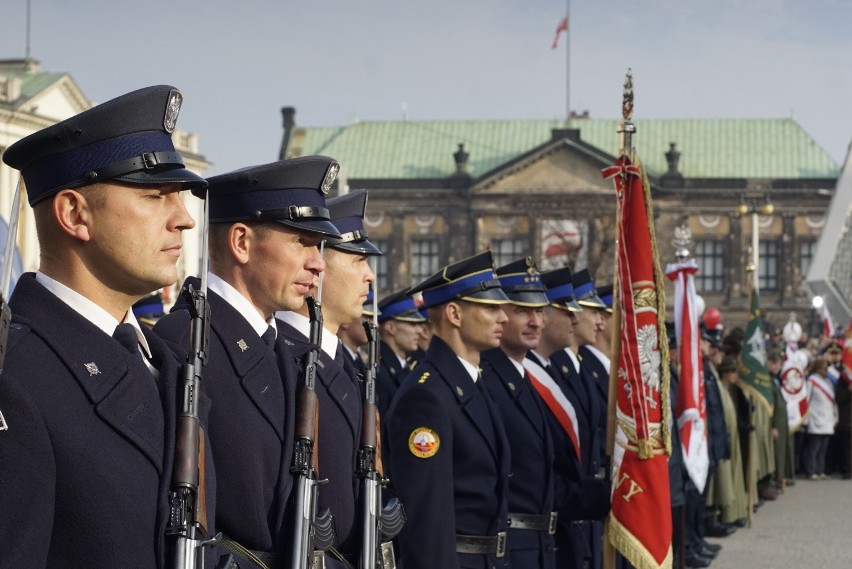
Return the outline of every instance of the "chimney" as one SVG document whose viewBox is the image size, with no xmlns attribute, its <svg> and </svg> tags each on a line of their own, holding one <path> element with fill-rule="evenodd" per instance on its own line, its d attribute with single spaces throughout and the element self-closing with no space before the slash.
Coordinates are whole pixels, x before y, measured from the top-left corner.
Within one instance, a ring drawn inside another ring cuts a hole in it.
<svg viewBox="0 0 852 569">
<path fill-rule="evenodd" d="M 289 146 L 292 134 L 295 127 L 295 107 L 288 106 L 281 109 L 283 121 L 283 134 L 281 147 L 279 155 L 279 159 L 285 159 L 289 150 Z"/>
</svg>

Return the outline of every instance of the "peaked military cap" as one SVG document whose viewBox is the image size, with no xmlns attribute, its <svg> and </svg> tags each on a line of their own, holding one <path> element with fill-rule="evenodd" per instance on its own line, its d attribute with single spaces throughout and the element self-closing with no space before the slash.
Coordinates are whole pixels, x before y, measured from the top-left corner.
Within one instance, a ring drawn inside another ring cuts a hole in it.
<svg viewBox="0 0 852 569">
<path fill-rule="evenodd" d="M 572 279 L 575 296 L 577 303 L 584 307 L 588 307 L 602 309 L 606 308 L 604 302 L 599 298 L 591 275 L 587 269 L 583 269 L 574 273 Z"/>
<path fill-rule="evenodd" d="M 3 162 L 21 171 L 26 185 L 29 204 L 33 205 L 67 188 L 73 188 L 111 180 L 128 184 L 141 185 L 181 184 L 187 188 L 205 188 L 207 181 L 186 168 L 180 154 L 175 150 L 171 137 L 183 99 L 181 93 L 174 87 L 163 85 L 141 89 L 111 100 L 30 135 L 11 145 L 3 154 Z"/>
<path fill-rule="evenodd" d="M 611 314 L 613 311 L 613 284 L 607 284 L 597 288 L 597 293 L 599 298 L 601 299 L 605 306 L 606 311 Z"/>
<path fill-rule="evenodd" d="M 546 295 L 551 306 L 564 310 L 569 310 L 575 312 L 579 312 L 584 309 L 577 304 L 575 298 L 571 271 L 569 267 L 563 267 L 540 274 L 543 283 L 546 288 Z"/>
<path fill-rule="evenodd" d="M 363 223 L 367 201 L 367 189 L 360 189 L 329 199 L 327 203 L 331 220 L 340 233 L 340 238 L 329 237 L 326 241 L 326 246 L 346 252 L 357 253 L 368 255 L 382 255 L 381 251 L 367 239 L 367 233 Z"/>
<path fill-rule="evenodd" d="M 510 301 L 500 287 L 500 283 L 494 271 L 492 254 L 489 250 L 446 266 L 422 282 L 406 291 L 409 296 L 421 291 L 424 300 L 423 308 L 430 308 L 455 300 L 464 300 L 477 303 L 496 304 L 504 304 Z"/>
<path fill-rule="evenodd" d="M 331 222 L 325 198 L 339 169 L 339 164 L 331 158 L 323 156 L 305 156 L 249 167 L 209 178 L 208 196 L 211 222 L 264 221 L 275 221 L 296 229 L 333 237 L 340 237 L 338 230 Z"/>
<path fill-rule="evenodd" d="M 713 347 L 720 348 L 722 343 L 721 334 L 721 330 L 717 329 L 709 329 L 706 325 L 702 319 L 699 326 L 700 328 L 701 338 L 709 342 Z"/>
<path fill-rule="evenodd" d="M 384 322 L 391 319 L 405 322 L 418 323 L 422 323 L 426 321 L 417 306 L 413 298 L 403 290 L 392 294 L 384 298 L 379 302 L 378 306 L 380 310 L 379 322 Z"/>
<path fill-rule="evenodd" d="M 537 269 L 533 257 L 527 257 L 500 267 L 495 270 L 502 289 L 513 305 L 532 307 L 543 307 L 549 304 L 546 294 L 546 289 L 541 280 L 541 276 Z"/>
</svg>

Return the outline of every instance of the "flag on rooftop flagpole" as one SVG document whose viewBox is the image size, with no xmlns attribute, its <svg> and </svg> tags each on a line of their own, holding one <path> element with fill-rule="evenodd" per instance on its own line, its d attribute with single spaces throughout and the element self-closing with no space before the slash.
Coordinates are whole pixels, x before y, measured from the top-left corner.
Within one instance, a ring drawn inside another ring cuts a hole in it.
<svg viewBox="0 0 852 569">
<path fill-rule="evenodd" d="M 605 177 L 614 179 L 618 203 L 616 275 L 616 322 L 620 321 L 615 345 L 614 390 L 609 408 L 615 407 L 614 423 L 612 455 L 613 481 L 611 513 L 608 522 L 608 541 L 637 569 L 670 568 L 672 563 L 672 528 L 668 460 L 671 449 L 670 425 L 668 345 L 665 341 L 665 288 L 657 254 L 649 183 L 639 162 L 631 160 L 632 148 L 628 137 L 636 128 L 629 122 L 632 115 L 632 76 L 628 73 L 624 95 L 622 131 L 622 154 L 613 167 L 604 170 Z"/>
<path fill-rule="evenodd" d="M 771 412 L 774 406 L 772 381 L 768 373 L 764 329 L 760 311 L 758 290 L 754 286 L 751 278 L 749 279 L 750 297 L 750 309 L 745 334 L 745 342 L 741 355 L 741 361 L 739 369 L 739 384 Z"/>
<path fill-rule="evenodd" d="M 568 28 L 568 17 L 566 14 L 560 21 L 556 29 L 554 38 L 553 39 L 551 47 L 553 49 L 557 48 L 560 37 L 563 32 L 567 32 Z"/>
<path fill-rule="evenodd" d="M 675 412 L 677 426 L 679 430 L 685 467 L 690 478 L 699 492 L 703 492 L 709 470 L 709 463 L 706 402 L 702 359 L 699 348 L 699 317 L 696 303 L 695 274 L 699 269 L 694 258 L 677 263 L 671 264 L 666 269 L 667 275 L 675 284 L 675 298 L 674 303 L 675 327 L 680 358 L 679 386 Z"/>
</svg>

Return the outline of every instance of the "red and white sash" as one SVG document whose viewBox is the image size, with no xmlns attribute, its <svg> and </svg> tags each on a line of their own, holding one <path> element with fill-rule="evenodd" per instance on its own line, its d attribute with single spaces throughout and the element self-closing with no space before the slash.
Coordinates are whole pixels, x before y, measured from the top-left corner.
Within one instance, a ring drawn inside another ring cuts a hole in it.
<svg viewBox="0 0 852 569">
<path fill-rule="evenodd" d="M 827 383 L 820 375 L 813 374 L 807 379 L 814 387 L 820 391 L 834 404 L 835 398 L 834 391 L 832 386 Z"/>
<path fill-rule="evenodd" d="M 550 411 L 554 415 L 573 443 L 574 450 L 579 462 L 582 463 L 580 448 L 580 442 L 578 436 L 579 428 L 575 409 L 550 374 L 537 363 L 526 357 L 522 363 L 531 380 L 533 386 Z"/>
</svg>

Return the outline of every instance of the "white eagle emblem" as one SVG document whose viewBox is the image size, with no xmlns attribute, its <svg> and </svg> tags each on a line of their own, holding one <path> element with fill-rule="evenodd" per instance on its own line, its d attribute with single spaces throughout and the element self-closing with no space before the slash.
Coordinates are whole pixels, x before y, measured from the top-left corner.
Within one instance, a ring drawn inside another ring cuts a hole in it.
<svg viewBox="0 0 852 569">
<path fill-rule="evenodd" d="M 661 362 L 661 357 L 658 347 L 657 327 L 652 325 L 644 325 L 637 330 L 637 341 L 639 356 L 639 360 L 643 382 L 650 388 L 659 392 L 661 384 L 660 370 Z"/>
</svg>

